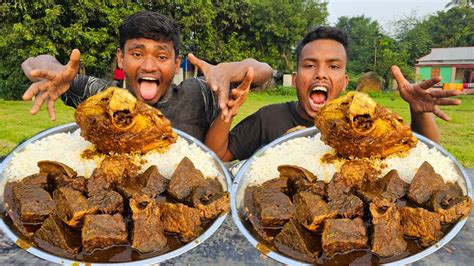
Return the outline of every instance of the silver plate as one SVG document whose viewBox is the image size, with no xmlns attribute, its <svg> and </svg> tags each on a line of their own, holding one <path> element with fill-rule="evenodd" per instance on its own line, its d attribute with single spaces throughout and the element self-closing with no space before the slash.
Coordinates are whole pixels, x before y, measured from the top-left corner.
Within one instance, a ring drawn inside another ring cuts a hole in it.
<svg viewBox="0 0 474 266">
<path fill-rule="evenodd" d="M 119 265 L 141 265 L 162 262 L 180 255 L 196 247 L 212 235 L 221 225 L 227 216 L 227 212 L 217 218 L 207 230 L 194 240 L 179 248 L 167 253 L 154 257 L 146 259 L 129 262 L 120 262 Z M 79 128 L 76 123 L 70 123 L 49 129 L 39 133 L 18 146 L 11 152 L 8 155 L 0 165 L 0 189 L 2 196 L 6 181 L 4 178 L 4 172 L 7 166 L 10 162 L 14 153 L 22 151 L 28 144 L 54 134 L 59 133 L 72 132 Z M 214 163 L 220 174 L 219 174 L 218 178 L 224 186 L 224 190 L 227 191 L 232 181 L 229 173 L 222 163 L 214 153 L 197 139 L 177 129 L 173 129 L 178 135 L 189 143 L 194 143 L 204 151 L 212 156 Z M 67 259 L 51 254 L 34 247 L 31 247 L 24 250 L 36 256 L 52 262 L 63 264 L 72 264 L 77 265 L 80 263 L 91 265 L 91 263 L 80 262 Z M 3 219 L 0 219 L 0 228 L 12 241 L 16 243 L 18 239 L 18 235 L 6 223 Z M 108 263 L 92 263 L 93 265 L 105 265 Z M 1 207 L 3 205 L 3 196 L 0 200 Z M 113 265 L 118 263 L 109 263 Z"/>
<path fill-rule="evenodd" d="M 258 239 L 250 228 L 242 222 L 246 215 L 243 209 L 243 198 L 244 192 L 249 182 L 245 177 L 245 175 L 256 158 L 263 154 L 269 149 L 277 145 L 292 139 L 300 137 L 307 137 L 316 135 L 320 131 L 314 127 L 312 127 L 285 135 L 275 140 L 258 151 L 249 159 L 241 167 L 236 175 L 231 188 L 231 205 L 232 219 L 240 231 L 255 248 L 260 243 Z M 457 222 L 445 236 L 433 245 L 413 255 L 404 258 L 400 260 L 388 263 L 385 265 L 402 265 L 412 263 L 421 259 L 433 253 L 446 244 L 458 234 L 468 219 L 464 218 Z M 440 151 L 443 155 L 451 159 L 455 168 L 461 176 L 457 181 L 465 194 L 472 198 L 472 186 L 469 177 L 464 169 L 454 157 L 439 145 L 428 139 L 418 134 L 414 133 L 416 137 L 430 148 L 434 147 Z M 290 265 L 301 264 L 303 263 L 276 252 L 272 251 L 264 254 L 282 263 Z"/>
</svg>

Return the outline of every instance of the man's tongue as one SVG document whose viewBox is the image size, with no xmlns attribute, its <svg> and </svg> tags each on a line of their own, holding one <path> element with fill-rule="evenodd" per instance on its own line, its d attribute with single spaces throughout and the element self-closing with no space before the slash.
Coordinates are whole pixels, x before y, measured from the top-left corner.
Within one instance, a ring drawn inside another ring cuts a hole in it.
<svg viewBox="0 0 474 266">
<path fill-rule="evenodd" d="M 320 91 L 314 91 L 316 92 L 312 92 L 310 96 L 314 103 L 317 104 L 324 104 L 324 101 L 325 103 L 327 97 L 325 92 Z"/>
<path fill-rule="evenodd" d="M 148 100 L 149 100 L 153 99 L 156 95 L 158 91 L 158 86 L 156 82 L 145 81 L 141 81 L 139 86 L 140 90 L 140 93 L 143 99 Z"/>
</svg>

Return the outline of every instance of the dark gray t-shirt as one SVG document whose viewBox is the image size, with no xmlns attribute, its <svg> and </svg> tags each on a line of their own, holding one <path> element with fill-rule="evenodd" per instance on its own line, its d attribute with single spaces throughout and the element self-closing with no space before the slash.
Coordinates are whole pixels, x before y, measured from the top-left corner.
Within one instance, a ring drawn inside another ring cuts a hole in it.
<svg viewBox="0 0 474 266">
<path fill-rule="evenodd" d="M 288 102 L 284 103 L 274 104 L 262 107 L 258 111 L 247 117 L 234 127 L 229 134 L 229 142 L 228 147 L 236 159 L 242 160 L 248 158 L 262 146 L 267 144 L 285 134 L 288 130 L 298 126 L 310 127 L 314 125 L 313 121 L 306 120 L 299 116 L 297 112 L 297 102 Z"/>
<path fill-rule="evenodd" d="M 171 85 L 166 94 L 153 106 L 157 108 L 170 120 L 173 127 L 183 131 L 200 140 L 203 141 L 207 132 L 213 121 L 217 117 L 219 110 L 217 98 L 204 80 L 199 78 L 188 78 L 178 85 Z M 88 76 L 78 75 L 72 83 L 70 88 L 66 93 L 62 95 L 62 99 L 66 104 L 75 108 L 83 101 L 89 97 L 111 86 L 116 86 L 116 83 Z"/>
</svg>

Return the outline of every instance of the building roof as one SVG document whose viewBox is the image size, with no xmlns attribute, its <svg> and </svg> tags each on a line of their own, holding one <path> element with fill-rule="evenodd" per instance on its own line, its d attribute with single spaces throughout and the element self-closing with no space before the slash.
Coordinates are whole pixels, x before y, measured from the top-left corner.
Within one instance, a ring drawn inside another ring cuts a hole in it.
<svg viewBox="0 0 474 266">
<path fill-rule="evenodd" d="M 429 54 L 417 59 L 417 65 L 429 65 L 464 64 L 474 64 L 474 46 L 469 47 L 462 47 L 440 48 L 433 48 Z"/>
</svg>

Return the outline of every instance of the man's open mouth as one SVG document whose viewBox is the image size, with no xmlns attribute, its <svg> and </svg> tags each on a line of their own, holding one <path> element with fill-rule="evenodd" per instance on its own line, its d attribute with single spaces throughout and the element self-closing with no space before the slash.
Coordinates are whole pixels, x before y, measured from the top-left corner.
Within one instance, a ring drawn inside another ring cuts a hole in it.
<svg viewBox="0 0 474 266">
<path fill-rule="evenodd" d="M 309 102 L 312 109 L 316 110 L 320 108 L 325 105 L 326 102 L 328 97 L 328 89 L 325 87 L 321 86 L 317 86 L 313 88 L 312 88 L 310 92 L 309 98 Z"/>
<path fill-rule="evenodd" d="M 138 79 L 140 93 L 143 99 L 146 100 L 150 100 L 155 98 L 158 92 L 158 89 L 160 84 L 160 80 L 156 78 L 150 77 L 143 77 Z"/>
</svg>

